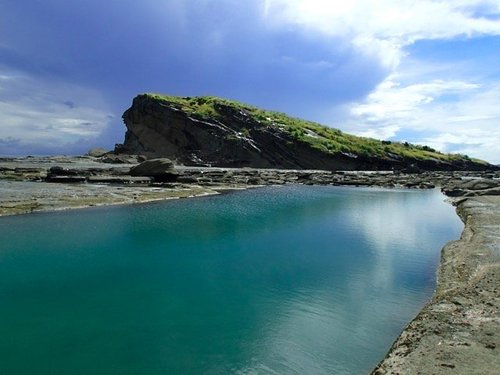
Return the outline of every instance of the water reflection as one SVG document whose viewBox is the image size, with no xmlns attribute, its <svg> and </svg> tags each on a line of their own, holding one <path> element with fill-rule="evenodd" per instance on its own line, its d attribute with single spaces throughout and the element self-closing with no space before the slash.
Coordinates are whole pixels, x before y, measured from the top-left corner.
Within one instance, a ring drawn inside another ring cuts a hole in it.
<svg viewBox="0 0 500 375">
<path fill-rule="evenodd" d="M 450 239 L 450 231 L 456 235 L 461 229 L 461 223 L 453 213 L 453 208 L 443 202 L 443 196 L 435 192 L 389 191 L 367 189 L 357 191 L 355 195 L 345 194 L 342 206 L 335 211 L 327 210 L 316 218 L 308 218 L 317 230 L 314 239 L 324 244 L 328 241 L 321 236 L 328 231 L 342 231 L 342 238 L 336 238 L 331 245 L 336 254 L 335 273 L 322 278 L 309 289 L 295 295 L 285 303 L 276 304 L 282 309 L 276 316 L 275 325 L 269 330 L 260 356 L 270 368 L 279 369 L 285 373 L 320 373 L 351 374 L 354 367 L 358 371 L 368 371 L 366 360 L 378 345 L 380 356 L 409 318 L 413 317 L 432 292 L 436 267 L 439 257 L 439 249 Z M 322 353 L 327 353 L 336 361 L 318 360 Z M 313 354 L 307 350 L 313 341 L 318 351 Z M 354 250 L 360 258 L 351 263 Z M 393 335 L 384 336 L 383 332 L 389 329 Z M 357 249 L 360 245 L 369 251 L 364 252 Z M 315 270 L 321 269 L 321 265 L 316 265 Z M 332 343 L 338 343 L 333 350 Z"/>
<path fill-rule="evenodd" d="M 0 326 L 4 339 L 0 344 L 0 368 L 4 373 L 29 374 L 36 365 L 39 374 L 53 373 L 51 358 L 58 358 L 66 373 L 81 374 L 118 371 L 124 374 L 276 373 L 297 374 L 366 373 L 383 355 L 400 330 L 415 314 L 432 292 L 439 250 L 447 240 L 458 237 L 462 224 L 437 191 L 410 191 L 293 186 L 246 191 L 224 196 L 147 205 L 0 219 L 1 253 L 0 268 Z"/>
</svg>

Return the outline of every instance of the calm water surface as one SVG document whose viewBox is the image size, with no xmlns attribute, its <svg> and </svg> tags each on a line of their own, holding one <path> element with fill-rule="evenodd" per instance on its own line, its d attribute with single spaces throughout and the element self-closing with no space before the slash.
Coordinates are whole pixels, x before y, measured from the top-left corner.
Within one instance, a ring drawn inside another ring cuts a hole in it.
<svg viewBox="0 0 500 375">
<path fill-rule="evenodd" d="M 219 196 L 137 206 L 104 208 L 0 218 L 0 374 L 7 374 L 311 374 L 366 374 L 384 355 L 401 330 L 416 314 L 433 292 L 440 249 L 448 241 L 459 237 L 462 225 L 452 208 L 438 191 L 421 191 L 292 186 L 256 189 Z"/>
</svg>

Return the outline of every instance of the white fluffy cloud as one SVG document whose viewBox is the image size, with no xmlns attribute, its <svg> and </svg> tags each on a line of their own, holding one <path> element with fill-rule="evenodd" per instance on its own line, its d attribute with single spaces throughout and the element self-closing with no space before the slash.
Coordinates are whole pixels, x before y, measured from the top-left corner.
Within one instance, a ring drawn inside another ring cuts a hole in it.
<svg viewBox="0 0 500 375">
<path fill-rule="evenodd" d="M 360 135 L 386 139 L 393 137 L 417 143 L 425 143 L 443 151 L 459 152 L 486 159 L 496 163 L 500 163 L 500 106 L 500 82 L 486 72 L 483 77 L 478 75 L 477 61 L 453 61 L 449 64 L 435 61 L 410 61 L 406 47 L 420 40 L 446 40 L 455 38 L 470 39 L 477 37 L 500 35 L 500 2 L 496 0 L 459 0 L 447 1 L 425 0 L 382 0 L 378 1 L 364 0 L 340 1 L 318 0 L 266 0 L 264 13 L 270 23 L 279 27 L 286 25 L 299 28 L 306 32 L 320 33 L 333 38 L 343 38 L 367 53 L 377 57 L 393 72 L 364 101 L 352 104 L 343 109 L 349 114 L 342 128 Z"/>
<path fill-rule="evenodd" d="M 448 39 L 461 36 L 468 37 L 487 35 L 500 35 L 500 2 L 496 0 L 460 0 L 446 1 L 424 0 L 355 0 L 347 1 L 315 0 L 264 0 L 264 15 L 273 25 L 293 25 L 309 31 L 317 32 L 334 37 L 346 38 L 368 54 L 375 55 L 387 66 L 395 68 L 404 55 L 403 47 L 419 40 L 440 39 Z"/>
<path fill-rule="evenodd" d="M 494 82 L 489 84 L 438 79 L 416 84 L 400 84 L 396 77 L 389 77 L 375 92 L 371 93 L 365 101 L 351 107 L 351 122 L 349 128 L 355 134 L 385 139 L 397 136 L 397 132 L 412 132 L 412 139 L 407 139 L 417 143 L 426 144 L 443 151 L 464 153 L 496 163 L 500 163 L 500 105 L 500 82 Z"/>
<path fill-rule="evenodd" d="M 376 1 L 368 0 L 335 1 L 327 0 L 265 0 L 265 15 L 279 23 L 290 23 L 327 34 L 336 36 L 340 35 L 349 36 L 357 43 L 363 44 L 375 40 L 391 42 L 394 47 L 409 44 L 422 39 L 442 39 L 460 36 L 472 36 L 477 34 L 490 35 L 500 35 L 500 22 L 498 18 L 500 14 L 500 2 L 496 0 L 460 0 L 446 1 L 424 0 L 382 0 Z"/>
<path fill-rule="evenodd" d="M 383 122 L 391 122 L 403 120 L 409 120 L 416 109 L 421 109 L 428 110 L 433 107 L 433 102 L 445 95 L 450 95 L 465 96 L 473 90 L 478 89 L 479 85 L 460 81 L 447 81 L 438 79 L 428 82 L 411 84 L 406 86 L 401 85 L 396 79 L 390 77 L 380 85 L 377 90 L 370 94 L 365 102 L 352 108 L 352 114 L 357 118 L 362 117 L 366 123 L 385 121 Z M 415 130 L 420 130 L 423 126 L 417 122 L 413 122 L 411 127 Z"/>
<path fill-rule="evenodd" d="M 14 154 L 29 149 L 34 153 L 41 152 L 47 148 L 69 152 L 75 148 L 75 143 L 82 142 L 98 137 L 104 130 L 112 117 L 104 107 L 105 102 L 99 93 L 78 86 L 44 81 L 19 73 L 7 73 L 3 72 L 0 76 L 0 154 Z"/>
</svg>

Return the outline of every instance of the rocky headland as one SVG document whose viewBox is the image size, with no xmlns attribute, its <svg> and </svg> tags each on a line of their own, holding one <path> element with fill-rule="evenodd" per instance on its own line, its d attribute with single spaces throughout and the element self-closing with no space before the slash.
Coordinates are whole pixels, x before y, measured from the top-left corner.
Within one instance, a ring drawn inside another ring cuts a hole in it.
<svg viewBox="0 0 500 375">
<path fill-rule="evenodd" d="M 127 128 L 124 143 L 115 147 L 115 154 L 143 155 L 149 158 L 170 158 L 178 165 L 198 166 L 237 167 L 292 169 L 346 170 L 404 170 L 408 171 L 431 170 L 487 170 L 495 167 L 483 161 L 472 159 L 465 155 L 441 153 L 429 147 L 400 142 L 383 141 L 355 136 L 312 122 L 294 118 L 278 112 L 264 110 L 234 101 L 213 97 L 178 97 L 144 93 L 134 98 L 132 105 L 122 116 Z"/>
</svg>

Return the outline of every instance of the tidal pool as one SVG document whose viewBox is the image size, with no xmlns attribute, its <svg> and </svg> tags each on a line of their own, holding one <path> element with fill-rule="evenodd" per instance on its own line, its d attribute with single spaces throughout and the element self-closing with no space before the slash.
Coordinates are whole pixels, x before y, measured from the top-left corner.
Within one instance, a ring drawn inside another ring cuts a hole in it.
<svg viewBox="0 0 500 375">
<path fill-rule="evenodd" d="M 142 205 L 100 208 L 0 218 L 0 374 L 39 374 L 363 374 L 369 372 L 383 357 L 404 326 L 416 315 L 433 293 L 441 248 L 448 241 L 458 238 L 463 227 L 453 208 L 437 190 L 418 191 L 306 186 L 260 188 L 216 196 Z"/>
</svg>

